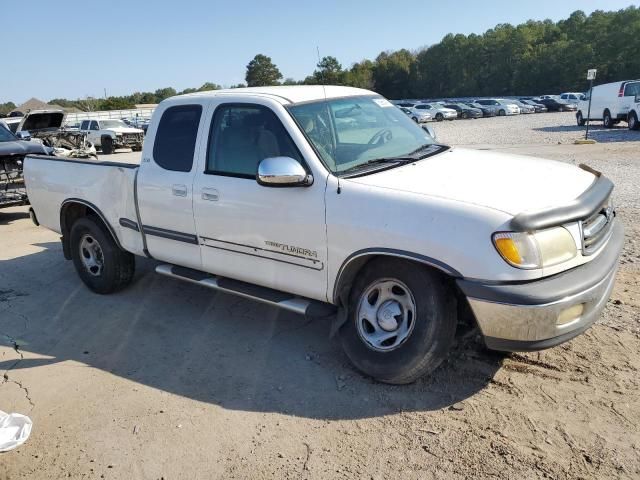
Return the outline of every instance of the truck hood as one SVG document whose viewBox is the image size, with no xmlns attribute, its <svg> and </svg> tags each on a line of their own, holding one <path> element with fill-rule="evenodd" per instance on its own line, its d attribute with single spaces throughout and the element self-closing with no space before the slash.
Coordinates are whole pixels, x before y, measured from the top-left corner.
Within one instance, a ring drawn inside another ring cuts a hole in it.
<svg viewBox="0 0 640 480">
<path fill-rule="evenodd" d="M 28 141 L 14 140 L 16 141 L 0 142 L 0 158 L 11 156 L 23 156 L 29 154 L 45 154 L 48 152 L 42 144 L 34 141 Z"/>
<path fill-rule="evenodd" d="M 62 127 L 65 117 L 65 113 L 61 110 L 36 110 L 27 113 L 21 120 L 16 131 L 29 131 L 30 133 L 34 133 L 44 131 L 57 131 Z"/>
<path fill-rule="evenodd" d="M 466 149 L 451 149 L 441 154 L 399 167 L 349 180 L 365 185 L 448 199 L 495 209 L 514 215 L 522 212 L 536 210 L 568 204 L 586 190 L 596 180 L 594 175 L 573 165 L 555 161 L 523 156 Z"/>
<path fill-rule="evenodd" d="M 112 131 L 116 133 L 129 134 L 134 134 L 144 133 L 143 130 L 135 128 L 129 127 L 112 127 L 105 129 L 111 131 Z"/>
</svg>

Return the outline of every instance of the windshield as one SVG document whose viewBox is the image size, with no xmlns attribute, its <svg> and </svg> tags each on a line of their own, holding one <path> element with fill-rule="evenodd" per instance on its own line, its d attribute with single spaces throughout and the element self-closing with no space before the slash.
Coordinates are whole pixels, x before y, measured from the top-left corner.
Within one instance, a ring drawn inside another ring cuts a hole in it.
<svg viewBox="0 0 640 480">
<path fill-rule="evenodd" d="M 430 135 L 386 99 L 376 96 L 360 96 L 346 98 L 332 99 L 289 106 L 289 110 L 326 165 L 333 173 L 338 174 L 346 170 L 352 170 L 373 160 L 395 157 L 409 156 L 422 148 L 435 143 Z"/>
<path fill-rule="evenodd" d="M 127 125 L 121 120 L 102 120 L 101 123 L 101 128 L 103 129 L 110 128 L 127 127 Z"/>
<path fill-rule="evenodd" d="M 5 126 L 0 124 L 0 142 L 6 142 L 15 141 L 16 139 L 13 135 Z"/>
</svg>

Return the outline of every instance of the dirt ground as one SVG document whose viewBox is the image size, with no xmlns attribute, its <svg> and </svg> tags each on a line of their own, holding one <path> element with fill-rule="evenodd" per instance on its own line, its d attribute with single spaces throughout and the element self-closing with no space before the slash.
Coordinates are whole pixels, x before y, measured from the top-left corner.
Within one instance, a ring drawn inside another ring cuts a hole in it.
<svg viewBox="0 0 640 480">
<path fill-rule="evenodd" d="M 0 211 L 0 410 L 29 414 L 35 423 L 30 440 L 19 449 L 0 455 L 0 479 L 104 478 L 109 479 L 304 479 L 557 478 L 640 478 L 640 200 L 640 142 L 612 142 L 589 146 L 543 145 L 480 147 L 589 164 L 616 181 L 616 206 L 626 229 L 626 245 L 613 296 L 600 321 L 588 332 L 566 344 L 540 353 L 501 355 L 486 351 L 474 331 L 461 333 L 449 360 L 431 376 L 406 387 L 381 385 L 355 372 L 330 336 L 328 322 L 306 318 L 155 275 L 153 261 L 139 260 L 135 284 L 115 296 L 95 296 L 80 283 L 71 263 L 63 260 L 57 235 L 32 224 L 24 207 Z"/>
</svg>

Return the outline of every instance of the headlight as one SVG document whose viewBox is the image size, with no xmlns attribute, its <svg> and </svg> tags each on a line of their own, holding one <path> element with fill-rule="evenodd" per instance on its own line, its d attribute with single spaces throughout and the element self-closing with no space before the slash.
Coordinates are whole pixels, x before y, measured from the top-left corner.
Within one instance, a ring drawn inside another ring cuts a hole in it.
<svg viewBox="0 0 640 480">
<path fill-rule="evenodd" d="M 577 255 L 577 248 L 574 240 L 569 231 L 562 227 L 556 227 L 550 229 L 533 232 L 498 232 L 493 235 L 493 242 L 500 255 L 510 264 L 515 267 L 525 269 L 533 269 L 553 266 L 571 259 Z"/>
</svg>

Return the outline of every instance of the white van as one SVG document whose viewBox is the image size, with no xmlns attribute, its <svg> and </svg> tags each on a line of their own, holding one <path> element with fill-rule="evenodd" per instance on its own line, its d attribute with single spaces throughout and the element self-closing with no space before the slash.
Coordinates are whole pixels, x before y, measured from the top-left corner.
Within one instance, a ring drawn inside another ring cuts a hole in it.
<svg viewBox="0 0 640 480">
<path fill-rule="evenodd" d="M 580 100 L 584 99 L 585 95 L 584 93 L 574 92 L 568 92 L 560 94 L 560 99 L 561 99 L 573 104 L 578 104 Z"/>
<path fill-rule="evenodd" d="M 605 127 L 610 128 L 621 121 L 625 121 L 629 123 L 629 128 L 634 130 L 638 128 L 638 113 L 636 97 L 640 97 L 640 80 L 626 80 L 600 85 L 593 87 L 591 109 L 588 120 L 602 120 Z M 587 118 L 589 103 L 589 91 L 584 99 L 579 102 L 576 114 L 576 118 L 578 125 L 583 126 Z"/>
</svg>

